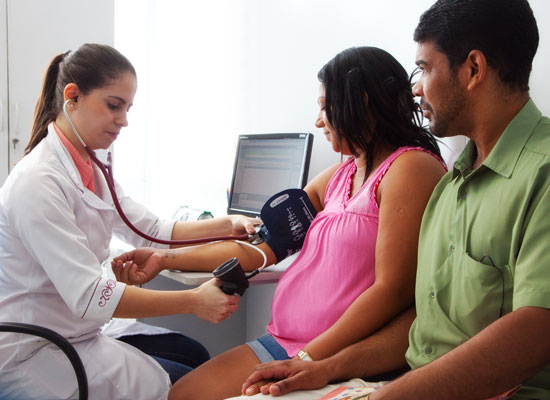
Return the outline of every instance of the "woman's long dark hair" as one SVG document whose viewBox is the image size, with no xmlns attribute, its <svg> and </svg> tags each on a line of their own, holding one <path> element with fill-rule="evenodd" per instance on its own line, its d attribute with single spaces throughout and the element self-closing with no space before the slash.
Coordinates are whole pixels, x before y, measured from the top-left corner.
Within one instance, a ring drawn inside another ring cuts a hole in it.
<svg viewBox="0 0 550 400">
<path fill-rule="evenodd" d="M 422 126 L 422 115 L 418 105 L 414 100 L 410 78 L 405 70 L 397 60 L 384 50 L 374 47 L 353 47 L 339 53 L 319 71 L 318 77 L 325 90 L 325 104 L 327 117 L 338 137 L 340 145 L 344 139 L 355 157 L 364 152 L 367 164 L 366 180 L 372 169 L 373 155 L 379 146 L 386 146 L 395 149 L 404 146 L 419 146 L 439 156 L 440 151 L 436 140 L 430 132 Z"/>
<path fill-rule="evenodd" d="M 135 76 L 135 70 L 127 58 L 110 46 L 98 44 L 84 44 L 75 51 L 57 55 L 51 62 L 46 72 L 40 97 L 36 105 L 31 136 L 23 154 L 27 155 L 48 134 L 47 126 L 54 121 L 62 110 L 64 99 L 63 90 L 68 83 L 75 83 L 82 94 L 87 94 L 95 89 L 103 87 L 126 72 L 130 72 Z"/>
</svg>

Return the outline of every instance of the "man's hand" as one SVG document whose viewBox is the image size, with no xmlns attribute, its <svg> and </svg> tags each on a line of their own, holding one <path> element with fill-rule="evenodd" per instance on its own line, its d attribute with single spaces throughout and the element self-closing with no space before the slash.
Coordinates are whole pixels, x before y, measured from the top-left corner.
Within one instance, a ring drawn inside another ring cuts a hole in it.
<svg viewBox="0 0 550 400">
<path fill-rule="evenodd" d="M 291 360 L 279 361 L 270 362 L 258 365 L 253 373 L 247 378 L 242 387 L 242 394 L 251 395 L 261 392 L 263 394 L 270 394 L 273 396 L 280 396 L 296 390 L 318 389 L 324 387 L 330 380 L 330 373 L 327 363 L 323 361 L 305 361 L 294 359 Z"/>
<path fill-rule="evenodd" d="M 137 285 L 146 283 L 158 275 L 159 272 L 163 270 L 163 261 L 165 251 L 153 248 L 139 248 L 128 252 L 124 253 L 117 257 L 115 257 L 111 263 L 112 270 L 115 275 L 117 280 L 132 285 Z"/>
</svg>

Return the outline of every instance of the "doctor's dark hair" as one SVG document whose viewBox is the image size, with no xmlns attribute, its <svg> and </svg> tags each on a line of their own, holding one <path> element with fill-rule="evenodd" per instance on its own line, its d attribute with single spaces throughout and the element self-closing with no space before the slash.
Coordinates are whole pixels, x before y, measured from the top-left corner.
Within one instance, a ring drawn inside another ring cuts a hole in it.
<svg viewBox="0 0 550 400">
<path fill-rule="evenodd" d="M 529 78 L 532 67 L 532 62 L 538 48 L 539 38 L 537 24 L 529 3 L 525 0 L 439 0 L 423 13 L 414 34 L 414 40 L 418 43 L 432 42 L 437 50 L 445 54 L 453 71 L 465 61 L 471 50 L 478 50 L 483 53 L 489 66 L 497 70 L 502 84 L 513 90 L 528 91 Z"/>
<path fill-rule="evenodd" d="M 97 44 L 84 44 L 75 51 L 57 55 L 51 62 L 46 72 L 41 93 L 35 108 L 33 125 L 29 142 L 25 150 L 25 156 L 48 134 L 48 125 L 55 120 L 62 111 L 64 100 L 64 87 L 70 83 L 75 83 L 83 94 L 87 94 L 96 89 L 104 87 L 123 74 L 129 72 L 136 76 L 135 69 L 126 57 L 115 49 L 107 45 Z"/>
<path fill-rule="evenodd" d="M 402 146 L 419 146 L 439 156 L 440 151 L 436 140 L 421 123 L 422 119 L 419 105 L 415 103 L 410 80 L 408 74 L 398 61 L 386 51 L 375 47 L 353 47 L 339 53 L 319 71 L 318 78 L 324 87 L 326 117 L 336 132 L 340 145 L 344 139 L 355 157 L 359 156 L 358 150 L 364 151 L 367 163 L 366 179 L 371 171 L 373 155 L 381 145 L 396 149 Z"/>
</svg>

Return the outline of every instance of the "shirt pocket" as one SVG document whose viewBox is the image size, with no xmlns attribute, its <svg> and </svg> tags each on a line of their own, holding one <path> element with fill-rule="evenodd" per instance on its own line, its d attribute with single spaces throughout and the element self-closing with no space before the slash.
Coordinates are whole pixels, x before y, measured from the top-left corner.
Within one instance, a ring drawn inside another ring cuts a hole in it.
<svg viewBox="0 0 550 400">
<path fill-rule="evenodd" d="M 473 258 L 468 253 L 463 253 L 461 261 L 455 265 L 456 269 L 453 274 L 453 279 L 451 284 L 453 293 L 453 303 L 451 307 L 451 319 L 470 337 L 476 334 L 500 317 L 503 311 L 505 295 L 507 288 L 508 274 L 509 268 L 505 266 L 495 266 L 489 257 L 484 257 L 481 262 Z"/>
</svg>

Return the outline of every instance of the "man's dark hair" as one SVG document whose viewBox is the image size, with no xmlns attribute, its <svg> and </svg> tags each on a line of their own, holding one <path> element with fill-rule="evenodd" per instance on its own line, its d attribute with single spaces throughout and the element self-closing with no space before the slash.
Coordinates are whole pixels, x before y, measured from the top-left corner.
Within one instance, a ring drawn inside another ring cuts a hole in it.
<svg viewBox="0 0 550 400">
<path fill-rule="evenodd" d="M 537 24 L 530 6 L 527 0 L 437 0 L 421 17 L 413 37 L 417 43 L 432 42 L 438 50 L 446 55 L 452 69 L 462 64 L 466 59 L 470 51 L 477 50 L 483 52 L 489 65 L 498 71 L 501 81 L 510 88 L 528 92 L 528 85 L 533 59 L 537 51 L 539 39 Z"/>
</svg>

